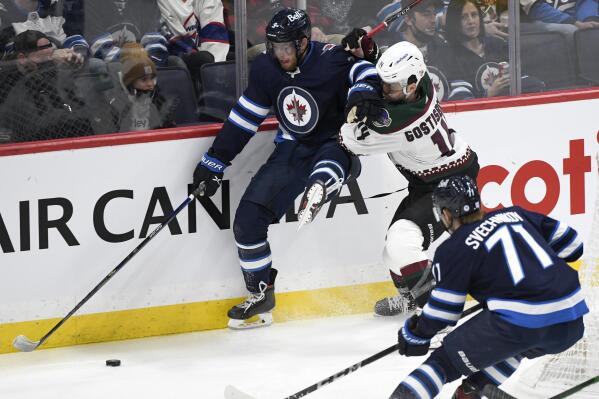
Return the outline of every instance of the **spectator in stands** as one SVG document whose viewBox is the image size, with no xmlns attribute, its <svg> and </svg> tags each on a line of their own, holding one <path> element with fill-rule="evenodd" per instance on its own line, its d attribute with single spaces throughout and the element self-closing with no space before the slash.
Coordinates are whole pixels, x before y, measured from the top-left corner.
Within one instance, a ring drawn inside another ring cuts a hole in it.
<svg viewBox="0 0 599 399">
<path fill-rule="evenodd" d="M 471 90 L 476 97 L 491 97 L 501 95 L 507 95 L 510 83 L 508 74 L 500 74 L 486 67 L 491 63 L 505 62 L 508 58 L 508 50 L 506 42 L 495 37 L 485 37 L 485 28 L 481 8 L 472 0 L 452 0 L 447 8 L 445 32 L 450 46 L 451 56 L 446 69 L 448 79 L 462 89 Z M 488 73 L 484 72 L 488 69 Z"/>
<path fill-rule="evenodd" d="M 172 114 L 175 105 L 163 97 L 157 84 L 156 67 L 144 49 L 137 43 L 125 43 L 122 48 L 121 58 L 122 68 L 120 75 L 126 101 L 122 107 L 117 104 L 116 108 L 121 109 L 120 116 L 120 131 L 129 131 L 146 130 L 176 126 Z"/>
<path fill-rule="evenodd" d="M 509 94 L 510 77 L 507 62 L 509 58 L 507 42 L 494 36 L 485 36 L 485 26 L 481 9 L 475 0 L 452 0 L 447 8 L 445 32 L 450 51 L 445 68 L 451 87 L 450 97 L 454 98 L 456 92 L 470 91 L 476 97 L 491 97 Z M 522 92 L 536 92 L 543 91 L 545 87 L 544 83 L 537 78 L 522 74 Z"/>
<path fill-rule="evenodd" d="M 60 46 L 67 36 L 63 30 L 64 19 L 60 15 L 60 11 L 56 1 L 48 0 L 2 0 L 0 3 L 0 55 L 3 59 L 13 50 L 14 40 L 16 35 L 27 30 L 37 30 L 43 32 L 55 45 Z"/>
<path fill-rule="evenodd" d="M 157 0 L 161 15 L 160 33 L 168 39 L 170 53 L 182 58 L 197 86 L 197 92 L 201 91 L 201 80 L 200 69 L 202 65 L 208 63 L 225 61 L 230 47 L 227 28 L 224 23 L 223 5 L 221 0 Z"/>
<path fill-rule="evenodd" d="M 558 2 L 543 0 L 519 0 L 525 15 L 523 19 L 522 29 L 525 31 L 556 31 L 566 35 L 571 42 L 573 34 L 577 29 L 586 29 L 599 28 L 599 9 L 598 0 L 562 0 Z"/>
<path fill-rule="evenodd" d="M 160 23 L 160 12 L 155 0 L 98 1 L 70 0 L 63 0 L 63 15 L 65 19 L 64 28 L 66 35 L 72 35 L 79 34 L 86 38 L 92 45 L 100 37 L 109 34 L 119 47 L 125 43 L 139 41 L 145 32 L 153 32 L 159 29 Z"/>
<path fill-rule="evenodd" d="M 485 32 L 486 36 L 493 36 L 503 40 L 507 40 L 509 36 L 508 32 L 507 17 L 508 9 L 507 0 L 479 0 L 479 5 L 481 8 L 483 15 L 483 19 L 485 26 Z"/>
<path fill-rule="evenodd" d="M 47 35 L 39 31 L 28 30 L 17 35 L 14 42 L 14 66 L 9 70 L 5 71 L 0 89 L 0 95 L 5 99 L 0 110 L 0 126 L 9 130 L 13 141 L 25 141 L 87 135 L 92 133 L 89 121 L 85 114 L 85 103 L 83 99 L 76 96 L 71 75 L 83 64 L 83 57 L 71 49 L 55 49 Z"/>
<path fill-rule="evenodd" d="M 447 52 L 447 42 L 438 33 L 436 25 L 436 15 L 438 10 L 443 8 L 442 0 L 424 0 L 405 15 L 404 20 L 398 32 L 392 32 L 386 33 L 384 37 L 377 37 L 377 43 L 381 42 L 385 44 L 391 45 L 399 41 L 407 41 L 417 46 L 425 58 L 426 65 L 440 66 Z M 402 0 L 400 5 L 404 8 L 411 4 L 414 0 Z"/>
</svg>

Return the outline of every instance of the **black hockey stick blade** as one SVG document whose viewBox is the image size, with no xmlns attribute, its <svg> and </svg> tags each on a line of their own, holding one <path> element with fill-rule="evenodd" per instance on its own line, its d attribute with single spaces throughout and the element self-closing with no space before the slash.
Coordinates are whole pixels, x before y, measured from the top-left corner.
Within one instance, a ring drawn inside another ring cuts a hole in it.
<svg viewBox="0 0 599 399">
<path fill-rule="evenodd" d="M 233 386 L 229 385 L 228 384 L 225 388 L 224 395 L 225 399 L 257 399 L 257 398 L 246 393 L 240 390 Z"/>
<path fill-rule="evenodd" d="M 162 223 L 155 229 L 137 246 L 113 269 L 64 317 L 38 341 L 33 341 L 23 335 L 18 335 L 13 341 L 13 347 L 20 351 L 26 352 L 30 352 L 36 349 L 41 345 L 57 330 L 80 308 L 93 296 L 120 270 L 154 237 L 177 216 L 177 214 L 198 196 L 203 196 L 205 188 L 205 184 L 200 184 L 179 206 L 168 216 L 167 220 Z"/>
<path fill-rule="evenodd" d="M 557 395 L 553 396 L 548 399 L 562 399 L 570 396 L 580 391 L 588 386 L 592 385 L 596 383 L 599 383 L 599 375 L 598 375 L 565 391 Z"/>
</svg>

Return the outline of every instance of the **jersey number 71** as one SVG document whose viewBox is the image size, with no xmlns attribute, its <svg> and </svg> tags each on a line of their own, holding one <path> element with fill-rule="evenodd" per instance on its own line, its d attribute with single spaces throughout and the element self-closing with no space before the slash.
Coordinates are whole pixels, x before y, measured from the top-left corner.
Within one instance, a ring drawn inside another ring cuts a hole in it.
<svg viewBox="0 0 599 399">
<path fill-rule="evenodd" d="M 513 234 L 519 235 L 523 240 L 522 242 L 528 245 L 537 258 L 544 270 L 553 264 L 550 256 L 532 236 L 520 223 L 513 225 L 504 225 L 495 232 L 486 240 L 485 245 L 487 252 L 490 252 L 494 246 L 500 243 L 502 248 L 505 260 L 513 281 L 516 286 L 525 276 L 515 243 L 514 242 Z"/>
</svg>

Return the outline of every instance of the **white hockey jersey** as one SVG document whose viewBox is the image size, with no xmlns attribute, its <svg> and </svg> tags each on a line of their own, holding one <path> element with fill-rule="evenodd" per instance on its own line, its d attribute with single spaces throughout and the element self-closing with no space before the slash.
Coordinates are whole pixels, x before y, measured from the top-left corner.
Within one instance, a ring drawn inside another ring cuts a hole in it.
<svg viewBox="0 0 599 399">
<path fill-rule="evenodd" d="M 161 21 L 172 35 L 171 37 L 166 37 L 171 41 L 191 39 L 197 46 L 198 50 L 204 50 L 210 52 L 214 57 L 216 62 L 225 61 L 229 48 L 229 43 L 227 30 L 224 22 L 223 5 L 221 0 L 156 0 L 161 13 Z"/>
<path fill-rule="evenodd" d="M 390 159 L 403 174 L 427 182 L 434 181 L 468 166 L 474 160 L 474 153 L 467 144 L 448 126 L 435 93 L 434 86 L 426 73 L 422 83 L 422 97 L 415 103 L 386 103 L 381 116 L 369 127 L 362 122 L 344 124 L 340 131 L 341 143 L 355 155 L 365 155 L 387 153 Z"/>
</svg>

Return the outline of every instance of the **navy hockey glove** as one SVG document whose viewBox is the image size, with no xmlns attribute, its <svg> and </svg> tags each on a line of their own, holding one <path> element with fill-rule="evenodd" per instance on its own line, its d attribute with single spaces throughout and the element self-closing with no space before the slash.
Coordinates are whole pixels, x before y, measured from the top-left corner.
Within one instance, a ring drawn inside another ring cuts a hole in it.
<svg viewBox="0 0 599 399">
<path fill-rule="evenodd" d="M 384 103 L 378 91 L 372 84 L 364 82 L 358 82 L 350 90 L 345 110 L 345 118 L 348 123 L 353 123 L 361 121 L 365 123 L 367 126 L 372 127 L 373 122 L 380 118 L 383 112 Z"/>
<path fill-rule="evenodd" d="M 422 356 L 428 353 L 430 342 L 430 338 L 424 338 L 416 336 L 413 332 L 416 328 L 418 320 L 418 315 L 414 315 L 406 320 L 403 327 L 398 332 L 398 350 L 401 355 L 410 356 Z"/>
<path fill-rule="evenodd" d="M 228 165 L 212 155 L 211 156 L 210 151 L 203 155 L 201 160 L 196 167 L 193 176 L 193 190 L 196 190 L 204 182 L 204 191 L 200 195 L 209 197 L 215 194 L 222 182 L 224 170 Z"/>
<path fill-rule="evenodd" d="M 358 49 L 363 50 L 363 59 L 376 64 L 379 54 L 379 50 L 377 45 L 373 39 L 369 37 L 364 29 L 358 28 L 354 28 L 351 32 L 344 37 L 341 42 L 342 47 L 347 51 Z"/>
</svg>

